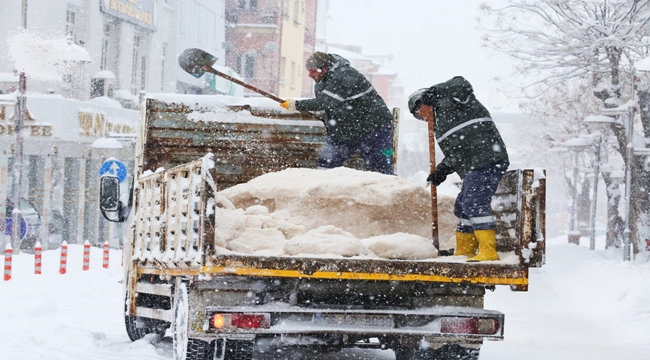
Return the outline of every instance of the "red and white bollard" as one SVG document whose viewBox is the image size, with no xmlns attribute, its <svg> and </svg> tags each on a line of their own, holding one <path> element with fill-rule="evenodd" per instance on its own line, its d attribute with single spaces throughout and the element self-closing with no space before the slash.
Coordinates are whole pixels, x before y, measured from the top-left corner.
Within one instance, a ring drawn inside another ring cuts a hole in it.
<svg viewBox="0 0 650 360">
<path fill-rule="evenodd" d="M 122 243 L 121 248 L 121 253 L 122 251 L 121 258 L 121 265 L 119 266 L 124 266 L 124 246 Z"/>
<path fill-rule="evenodd" d="M 11 279 L 12 263 L 12 255 L 13 251 L 11 245 L 7 243 L 5 250 L 5 254 L 4 275 L 4 280 L 7 281 Z"/>
<path fill-rule="evenodd" d="M 86 240 L 84 244 L 83 257 L 83 265 L 82 270 L 85 271 L 89 270 L 90 247 L 90 244 L 88 240 Z"/>
<path fill-rule="evenodd" d="M 66 241 L 63 241 L 61 245 L 60 270 L 59 268 L 60 275 L 61 274 L 66 274 L 67 263 L 68 245 Z"/>
<path fill-rule="evenodd" d="M 103 262 L 102 267 L 108 269 L 109 267 L 109 250 L 110 246 L 108 242 L 109 241 L 105 241 L 103 245 Z"/>
<path fill-rule="evenodd" d="M 34 274 L 42 274 L 41 270 L 42 268 L 42 247 L 39 241 L 37 241 L 34 247 Z"/>
</svg>

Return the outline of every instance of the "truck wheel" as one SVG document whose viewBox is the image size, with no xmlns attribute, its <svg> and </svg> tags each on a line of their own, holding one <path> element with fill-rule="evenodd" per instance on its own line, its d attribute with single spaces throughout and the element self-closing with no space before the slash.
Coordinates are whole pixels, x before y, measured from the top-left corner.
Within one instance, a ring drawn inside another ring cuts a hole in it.
<svg viewBox="0 0 650 360">
<path fill-rule="evenodd" d="M 479 358 L 480 349 L 475 349 L 463 347 L 456 344 L 450 345 L 444 345 L 439 349 L 435 351 L 434 359 L 447 360 L 478 360 Z"/>
<path fill-rule="evenodd" d="M 396 360 L 428 360 L 432 359 L 439 360 L 479 360 L 479 350 L 462 347 L 458 345 L 454 344 L 452 345 L 445 345 L 438 349 L 434 350 L 429 348 L 425 349 L 415 347 L 401 346 L 394 349 Z"/>
<path fill-rule="evenodd" d="M 144 338 L 146 334 L 150 333 L 150 329 L 139 327 L 137 325 L 137 317 L 135 316 L 125 315 L 125 324 L 128 337 L 132 341 L 136 341 Z"/>
<path fill-rule="evenodd" d="M 422 349 L 418 347 L 399 346 L 399 347 L 394 349 L 395 355 L 395 360 L 439 360 L 439 358 L 434 355 L 432 349 Z"/>
<path fill-rule="evenodd" d="M 135 341 L 139 340 L 143 338 L 148 334 L 156 333 L 161 339 L 164 336 L 165 330 L 164 328 L 154 328 L 143 326 L 143 322 L 139 317 L 126 314 L 126 304 L 125 306 L 125 323 L 126 331 L 128 336 L 131 341 Z"/>
<path fill-rule="evenodd" d="M 414 354 L 415 350 L 413 347 L 403 346 L 399 346 L 393 349 L 393 350 L 395 354 L 395 359 L 398 360 L 413 360 L 414 358 Z"/>
<path fill-rule="evenodd" d="M 216 355 L 215 360 L 252 360 L 253 356 L 254 341 L 238 340 L 218 339 L 216 347 Z"/>
<path fill-rule="evenodd" d="M 173 327 L 173 360 L 213 360 L 214 341 L 208 342 L 201 340 L 188 337 L 189 315 L 189 303 L 186 283 L 181 283 L 176 292 L 175 303 L 175 317 Z"/>
</svg>

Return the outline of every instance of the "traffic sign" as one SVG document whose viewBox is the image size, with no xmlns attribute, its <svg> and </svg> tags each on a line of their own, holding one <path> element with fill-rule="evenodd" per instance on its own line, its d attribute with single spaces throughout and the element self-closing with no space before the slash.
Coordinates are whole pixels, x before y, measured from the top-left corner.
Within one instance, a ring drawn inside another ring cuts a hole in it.
<svg viewBox="0 0 650 360">
<path fill-rule="evenodd" d="M 121 162 L 115 159 L 107 159 L 102 165 L 99 171 L 100 176 L 109 175 L 116 176 L 120 182 L 124 181 L 127 176 L 127 169 L 125 165 Z"/>
<path fill-rule="evenodd" d="M 21 217 L 20 220 L 20 240 L 22 240 L 26 237 L 27 233 L 27 224 L 25 219 Z M 11 217 L 7 217 L 6 219 L 5 234 L 10 236 L 12 232 L 12 226 L 13 220 Z"/>
</svg>

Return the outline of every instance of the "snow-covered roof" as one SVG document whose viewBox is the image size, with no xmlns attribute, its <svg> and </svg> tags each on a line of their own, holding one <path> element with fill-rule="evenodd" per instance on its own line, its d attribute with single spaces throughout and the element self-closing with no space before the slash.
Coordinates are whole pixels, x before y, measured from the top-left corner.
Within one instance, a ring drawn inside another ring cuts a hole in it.
<svg viewBox="0 0 650 360">
<path fill-rule="evenodd" d="M 114 95 L 113 95 L 115 99 L 122 99 L 126 100 L 137 101 L 137 96 L 133 95 L 129 90 L 124 89 L 121 89 L 114 91 Z"/>
<path fill-rule="evenodd" d="M 91 148 L 110 149 L 119 149 L 123 148 L 122 144 L 117 140 L 116 139 L 108 138 L 100 138 L 96 140 L 91 144 Z"/>
<path fill-rule="evenodd" d="M 602 115 L 589 115 L 591 116 L 587 116 L 584 120 L 584 122 L 588 123 L 599 124 L 606 124 L 617 123 L 617 119 L 608 116 Z"/>
<path fill-rule="evenodd" d="M 112 72 L 108 70 L 102 70 L 93 75 L 93 79 L 114 79 L 116 78 L 113 72 Z"/>
<path fill-rule="evenodd" d="M 578 137 L 576 138 L 570 139 L 564 142 L 563 146 L 571 148 L 585 147 L 593 144 L 593 139 L 590 137 Z"/>
<path fill-rule="evenodd" d="M 106 97 L 97 97 L 91 99 L 87 101 L 89 103 L 102 105 L 115 108 L 122 108 L 121 104 L 117 101 L 113 99 Z"/>
</svg>

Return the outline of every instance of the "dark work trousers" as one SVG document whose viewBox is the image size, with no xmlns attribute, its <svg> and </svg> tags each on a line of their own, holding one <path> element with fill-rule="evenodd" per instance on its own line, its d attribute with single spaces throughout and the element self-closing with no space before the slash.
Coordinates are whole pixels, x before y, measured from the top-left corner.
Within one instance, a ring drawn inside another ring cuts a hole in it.
<svg viewBox="0 0 650 360">
<path fill-rule="evenodd" d="M 491 207 L 491 201 L 494 194 L 501 179 L 505 173 L 509 165 L 507 162 L 494 163 L 482 168 L 475 169 L 467 173 L 463 181 L 461 191 L 457 197 L 454 208 L 454 213 L 459 219 L 457 231 L 465 233 L 471 233 L 475 230 L 480 230 L 497 229 Z"/>
<path fill-rule="evenodd" d="M 393 132 L 391 124 L 381 126 L 372 132 L 363 135 L 349 143 L 343 144 L 337 144 L 329 138 L 320 153 L 317 163 L 318 167 L 327 168 L 334 168 L 342 166 L 344 162 L 357 152 L 361 154 L 366 164 L 368 170 L 390 175 L 394 175 L 392 164 L 392 140 Z"/>
</svg>

